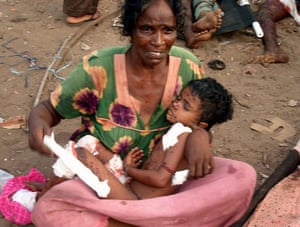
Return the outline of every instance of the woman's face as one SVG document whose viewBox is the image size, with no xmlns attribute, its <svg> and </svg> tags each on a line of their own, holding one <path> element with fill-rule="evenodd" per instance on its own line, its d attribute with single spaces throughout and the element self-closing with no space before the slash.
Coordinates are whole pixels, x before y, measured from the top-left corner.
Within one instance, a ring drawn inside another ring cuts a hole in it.
<svg viewBox="0 0 300 227">
<path fill-rule="evenodd" d="M 192 127 L 196 125 L 198 125 L 199 120 L 201 116 L 201 107 L 202 103 L 198 96 L 197 95 L 193 95 L 189 87 L 186 87 L 182 92 L 178 99 L 174 101 L 173 102 L 171 106 L 170 106 L 166 116 L 167 116 L 167 120 L 173 123 L 179 122 L 186 126 L 188 126 Z"/>
<path fill-rule="evenodd" d="M 148 66 L 153 66 L 167 61 L 169 51 L 171 47 L 174 43 L 177 37 L 176 26 L 176 19 L 169 5 L 163 0 L 153 0 L 144 11 L 140 18 L 138 20 L 134 30 L 132 40 L 133 44 L 132 49 L 134 54 L 136 54 L 141 63 Z"/>
</svg>

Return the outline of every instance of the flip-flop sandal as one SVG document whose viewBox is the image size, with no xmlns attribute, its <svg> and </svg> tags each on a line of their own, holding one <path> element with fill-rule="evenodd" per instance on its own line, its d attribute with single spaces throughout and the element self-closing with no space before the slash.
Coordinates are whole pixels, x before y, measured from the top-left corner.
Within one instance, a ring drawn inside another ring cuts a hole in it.
<svg viewBox="0 0 300 227">
<path fill-rule="evenodd" d="M 225 69 L 225 63 L 223 61 L 219 60 L 215 59 L 217 60 L 212 60 L 207 63 L 208 67 L 214 70 L 221 70 Z"/>
</svg>

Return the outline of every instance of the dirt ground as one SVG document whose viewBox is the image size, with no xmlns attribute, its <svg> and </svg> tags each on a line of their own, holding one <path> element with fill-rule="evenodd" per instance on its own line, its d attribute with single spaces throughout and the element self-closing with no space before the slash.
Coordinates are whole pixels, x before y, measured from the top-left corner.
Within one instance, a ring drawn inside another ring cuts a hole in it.
<svg viewBox="0 0 300 227">
<path fill-rule="evenodd" d="M 215 155 L 243 161 L 253 165 L 258 175 L 258 186 L 270 175 L 296 143 L 300 137 L 300 66 L 298 57 L 300 52 L 299 40 L 300 36 L 299 29 L 292 18 L 287 18 L 277 23 L 279 38 L 282 48 L 288 52 L 290 59 L 289 64 L 246 64 L 249 58 L 263 52 L 263 45 L 261 40 L 256 38 L 248 29 L 224 35 L 215 36 L 212 40 L 203 43 L 199 49 L 193 51 L 203 63 L 207 76 L 215 78 L 222 83 L 233 93 L 235 100 L 235 112 L 233 120 L 220 126 L 213 128 L 214 141 L 213 146 Z M 36 101 L 40 101 L 47 98 L 51 90 L 61 81 L 60 77 L 65 77 L 81 58 L 92 50 L 109 46 L 126 44 L 128 40 L 121 36 L 117 27 L 113 27 L 113 20 L 119 14 L 113 14 L 119 8 L 120 0 L 101 0 L 99 8 L 105 18 L 95 27 L 90 22 L 75 26 L 68 26 L 64 20 L 65 16 L 62 12 L 62 0 L 55 0 L 51 1 L 41 0 L 24 1 L 18 0 L 0 0 L 0 98 L 0 118 L 6 120 L 23 115 L 27 116 Z M 8 171 L 15 176 L 26 175 L 33 166 L 48 176 L 51 172 L 51 165 L 54 160 L 29 149 L 27 141 L 27 127 L 18 129 L 0 128 L 0 168 Z M 79 126 L 79 120 L 64 121 L 55 130 L 58 142 L 64 144 L 73 130 Z M 226 69 L 217 71 L 211 69 L 207 66 L 208 62 L 215 59 L 222 60 L 226 65 Z M 0 218 L 0 227 L 17 226 L 6 222 Z M 59 70 L 56 76 L 46 70 L 51 64 L 54 70 Z M 47 78 L 40 97 L 38 91 L 44 78 Z M 264 126 L 265 131 L 252 129 L 259 124 Z M 184 47 L 184 41 L 178 40 L 176 44 Z M 65 41 L 66 47 L 59 52 Z"/>
</svg>

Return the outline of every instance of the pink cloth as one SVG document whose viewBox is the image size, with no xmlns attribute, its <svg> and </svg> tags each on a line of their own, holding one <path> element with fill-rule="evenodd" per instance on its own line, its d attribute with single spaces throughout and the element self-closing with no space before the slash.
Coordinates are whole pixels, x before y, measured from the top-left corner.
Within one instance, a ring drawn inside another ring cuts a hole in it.
<svg viewBox="0 0 300 227">
<path fill-rule="evenodd" d="M 203 178 L 188 181 L 183 185 L 178 193 L 172 195 L 142 200 L 109 200 L 97 198 L 94 192 L 78 179 L 69 180 L 54 187 L 47 192 L 37 203 L 32 213 L 32 221 L 38 227 L 52 227 L 56 226 L 65 227 L 77 226 L 88 227 L 102 227 L 107 226 L 108 217 L 127 223 L 139 226 L 161 226 L 184 227 L 188 226 L 193 227 L 214 227 L 219 226 L 226 227 L 237 221 L 245 212 L 251 200 L 256 184 L 256 171 L 249 165 L 242 162 L 220 158 L 215 158 L 215 169 L 213 173 Z"/>
<path fill-rule="evenodd" d="M 300 227 L 300 171 L 298 168 L 295 172 L 282 180 L 269 191 L 267 195 L 263 200 L 258 206 L 253 214 L 248 221 L 244 226 L 247 227 L 265 226 L 280 227 Z"/>
<path fill-rule="evenodd" d="M 16 192 L 21 189 L 27 189 L 26 185 L 24 184 L 27 182 L 39 182 L 43 183 L 47 180 L 46 179 L 43 174 L 38 171 L 38 170 L 33 168 L 31 170 L 27 176 L 21 176 L 15 177 L 7 181 L 7 182 L 3 188 L 0 197 L 0 209 L 5 219 L 11 222 L 13 222 L 17 224 L 24 225 L 31 223 L 31 214 L 29 210 L 28 210 L 19 203 L 11 200 L 11 196 Z"/>
</svg>

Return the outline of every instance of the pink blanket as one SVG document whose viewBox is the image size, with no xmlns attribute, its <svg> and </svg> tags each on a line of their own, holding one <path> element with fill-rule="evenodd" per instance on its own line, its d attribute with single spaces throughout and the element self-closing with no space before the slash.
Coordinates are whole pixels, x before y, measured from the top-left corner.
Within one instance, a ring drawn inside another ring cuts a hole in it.
<svg viewBox="0 0 300 227">
<path fill-rule="evenodd" d="M 141 200 L 113 200 L 99 199 L 94 192 L 78 179 L 71 180 L 58 185 L 54 187 L 50 190 L 38 201 L 32 214 L 32 221 L 38 227 L 49 227 L 53 226 L 68 227 L 80 226 L 85 227 L 96 227 L 107 226 L 108 216 L 123 222 L 139 226 L 185 226 L 198 227 L 203 226 L 207 227 L 214 226 L 229 226 L 240 218 L 247 209 L 252 197 L 256 183 L 256 173 L 254 169 L 246 163 L 222 158 L 215 158 L 215 169 L 213 173 L 201 179 L 187 181 L 176 194 L 156 198 Z"/>
</svg>

